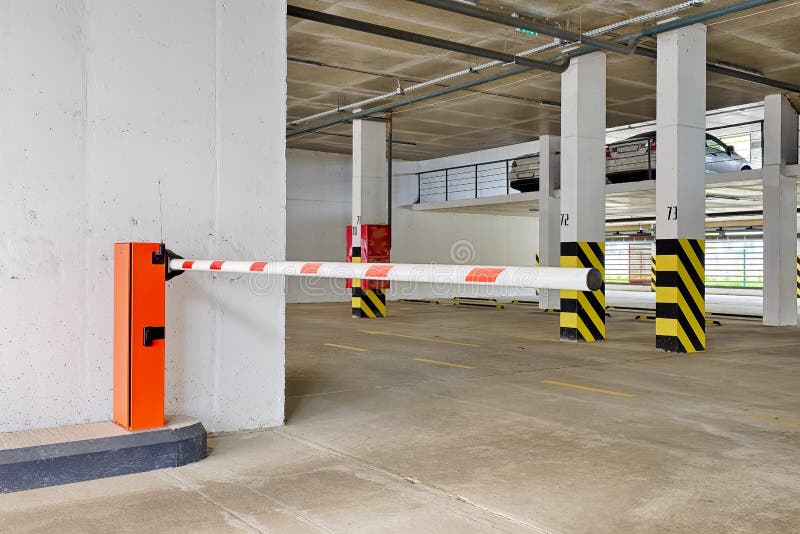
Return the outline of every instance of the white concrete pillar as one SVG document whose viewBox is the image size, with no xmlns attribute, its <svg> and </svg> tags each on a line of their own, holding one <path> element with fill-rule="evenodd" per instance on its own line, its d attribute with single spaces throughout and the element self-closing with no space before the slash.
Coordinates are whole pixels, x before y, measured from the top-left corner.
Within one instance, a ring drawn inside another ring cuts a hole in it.
<svg viewBox="0 0 800 534">
<path fill-rule="evenodd" d="M 0 2 L 0 89 L 0 250 L 0 432 L 109 420 L 112 413 L 113 242 L 165 240 L 172 249 L 186 256 L 285 258 L 286 245 L 286 0 L 227 2 L 69 2 Z M 285 389 L 285 301 L 279 278 L 186 275 L 167 283 L 166 413 L 198 417 L 209 432 L 262 428 L 283 424 Z"/>
<path fill-rule="evenodd" d="M 379 120 L 358 119 L 353 121 L 353 154 L 352 209 L 352 224 L 355 229 L 361 224 L 387 224 L 388 218 L 388 205 L 387 198 L 388 190 L 386 150 L 386 122 Z"/>
<path fill-rule="evenodd" d="M 606 99 L 606 55 L 600 51 L 574 59 L 561 78 L 561 212 L 560 216 L 561 240 L 561 267 L 594 267 L 604 272 L 605 208 L 605 162 L 604 158 Z M 605 339 L 605 287 L 595 292 L 561 291 L 560 333 L 563 341 L 597 341 Z"/>
<path fill-rule="evenodd" d="M 797 241 L 797 183 L 795 178 L 785 176 L 785 165 L 798 163 L 798 114 L 786 97 L 780 94 L 766 96 L 764 103 L 764 146 L 763 187 L 764 261 L 763 324 L 769 326 L 797 325 L 796 267 Z"/>
<path fill-rule="evenodd" d="M 656 326 L 657 348 L 669 352 L 693 352 L 705 350 L 704 258 L 705 240 L 705 190 L 706 26 L 699 24 L 659 34 L 657 38 L 658 53 L 657 68 L 656 236 Z"/>
<path fill-rule="evenodd" d="M 352 262 L 360 262 L 363 257 L 361 248 L 362 242 L 361 225 L 384 225 L 388 223 L 388 177 L 387 154 L 387 124 L 384 120 L 359 119 L 353 121 L 353 146 L 352 215 Z M 351 311 L 354 318 L 386 317 L 386 300 L 383 282 L 352 279 L 352 292 Z M 375 232 L 371 230 L 369 236 L 365 236 L 372 250 Z M 372 257 L 365 261 L 375 261 Z M 371 250 L 369 256 L 375 252 Z M 388 261 L 387 255 L 384 261 Z"/>
<path fill-rule="evenodd" d="M 560 140 L 558 136 L 546 135 L 539 138 L 539 197 L 538 253 L 540 266 L 556 267 L 560 265 L 560 230 L 559 225 L 560 209 L 560 200 L 556 195 L 556 190 L 560 188 Z M 539 294 L 539 308 L 545 310 L 559 308 L 560 291 L 556 290 L 540 289 Z"/>
</svg>

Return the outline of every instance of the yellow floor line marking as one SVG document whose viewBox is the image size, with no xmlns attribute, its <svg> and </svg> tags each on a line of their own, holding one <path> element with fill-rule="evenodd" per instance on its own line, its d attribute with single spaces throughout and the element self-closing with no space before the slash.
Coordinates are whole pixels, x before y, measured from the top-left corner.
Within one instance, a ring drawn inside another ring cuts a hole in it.
<svg viewBox="0 0 800 534">
<path fill-rule="evenodd" d="M 748 416 L 749 418 L 767 422 L 769 422 L 791 426 L 800 427 L 800 422 L 791 421 L 782 419 L 776 417 L 758 416 Z"/>
<path fill-rule="evenodd" d="M 458 368 L 469 369 L 473 369 L 476 367 L 461 364 L 457 364 L 446 362 L 421 358 L 415 358 L 415 362 L 416 361 L 438 365 Z"/>
<path fill-rule="evenodd" d="M 437 342 L 440 343 L 449 344 L 479 348 L 479 345 L 468 343 L 445 340 L 433 338 L 427 338 L 393 333 L 382 331 L 364 330 L 360 330 L 360 332 L 372 335 L 381 335 L 406 338 L 423 341 Z"/>
<path fill-rule="evenodd" d="M 636 396 L 633 394 L 625 393 L 616 391 L 597 388 L 575 384 L 557 381 L 549 380 L 542 380 L 542 382 L 548 384 L 555 385 L 593 392 L 622 397 L 630 398 Z"/>
<path fill-rule="evenodd" d="M 362 352 L 366 352 L 368 350 L 366 349 L 352 346 L 336 344 L 332 343 L 324 343 L 325 346 L 337 348 L 350 350 Z"/>
<path fill-rule="evenodd" d="M 290 336 L 285 336 L 285 339 L 292 339 L 292 337 Z"/>
</svg>

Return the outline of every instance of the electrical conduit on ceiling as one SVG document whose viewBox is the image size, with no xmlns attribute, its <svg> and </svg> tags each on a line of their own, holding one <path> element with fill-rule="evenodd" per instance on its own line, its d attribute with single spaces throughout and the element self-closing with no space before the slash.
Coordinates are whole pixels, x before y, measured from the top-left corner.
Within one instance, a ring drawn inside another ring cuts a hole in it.
<svg viewBox="0 0 800 534">
<path fill-rule="evenodd" d="M 518 67 L 512 69 L 460 84 L 449 86 L 427 93 L 364 110 L 360 110 L 350 115 L 326 121 L 302 129 L 287 132 L 287 138 L 309 133 L 341 123 L 391 110 L 395 108 L 426 100 L 507 77 L 530 71 L 530 67 Z M 777 0 L 748 0 L 710 11 L 664 23 L 654 27 L 618 38 L 616 42 L 631 42 L 642 37 L 652 37 L 664 32 L 714 19 L 729 14 L 753 8 L 758 6 L 775 2 Z M 596 47 L 587 45 L 572 51 L 552 57 L 548 61 L 553 64 L 556 60 L 561 62 L 597 51 Z M 759 83 L 780 87 L 795 92 L 800 92 L 800 86 L 767 79 L 758 79 Z M 732 69 L 726 75 L 747 80 L 746 74 Z M 558 47 L 558 43 L 537 48 L 541 50 Z M 345 109 L 339 108 L 325 113 L 334 114 Z M 644 49 L 636 48 L 637 53 Z M 625 21 L 616 24 L 624 25 Z M 474 68 L 466 72 L 474 72 Z M 653 51 L 644 51 L 654 54 Z M 354 104 L 346 107 L 351 108 Z M 388 95 L 393 96 L 395 92 Z"/>
<path fill-rule="evenodd" d="M 402 88 L 350 104 L 288 122 L 288 126 L 296 126 L 300 124 L 323 118 L 343 112 L 361 108 L 393 97 L 418 91 L 430 87 L 470 74 L 475 74 L 493 67 L 505 65 L 505 62 L 495 60 L 441 76 L 437 78 L 412 85 L 406 88 Z M 591 37 L 601 35 L 629 25 L 647 22 L 697 6 L 699 2 L 695 0 L 681 3 L 645 14 L 634 17 L 589 31 L 582 35 Z M 542 45 L 515 55 L 523 57 L 536 54 L 562 46 L 561 42 L 557 40 L 552 43 Z"/>
</svg>

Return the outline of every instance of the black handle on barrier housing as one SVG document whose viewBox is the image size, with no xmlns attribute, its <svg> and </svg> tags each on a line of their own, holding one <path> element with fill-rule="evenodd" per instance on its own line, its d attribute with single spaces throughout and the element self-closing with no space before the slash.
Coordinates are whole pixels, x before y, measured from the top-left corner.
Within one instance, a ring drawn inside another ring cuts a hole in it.
<svg viewBox="0 0 800 534">
<path fill-rule="evenodd" d="M 143 330 L 143 346 L 152 346 L 154 340 L 161 340 L 165 339 L 165 327 L 146 326 Z"/>
</svg>

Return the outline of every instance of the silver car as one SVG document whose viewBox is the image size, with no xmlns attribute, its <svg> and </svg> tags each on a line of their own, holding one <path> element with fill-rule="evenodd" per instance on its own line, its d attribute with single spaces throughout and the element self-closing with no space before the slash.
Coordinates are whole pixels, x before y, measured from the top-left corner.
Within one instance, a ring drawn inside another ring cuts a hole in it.
<svg viewBox="0 0 800 534">
<path fill-rule="evenodd" d="M 655 179 L 657 147 L 655 131 L 650 131 L 606 146 L 606 173 L 608 183 L 618 183 L 636 181 L 647 179 Z M 751 163 L 735 152 L 734 148 L 706 132 L 705 149 L 705 173 L 714 173 L 747 170 L 751 169 Z"/>
<path fill-rule="evenodd" d="M 619 183 L 655 179 L 657 146 L 655 131 L 650 131 L 606 146 L 606 167 L 607 183 Z M 732 146 L 709 134 L 706 134 L 705 158 L 706 162 L 705 173 L 713 173 L 746 170 L 751 169 L 751 163 L 735 152 Z M 524 155 L 512 162 L 509 172 L 510 187 L 521 192 L 539 191 L 539 155 Z"/>
</svg>

